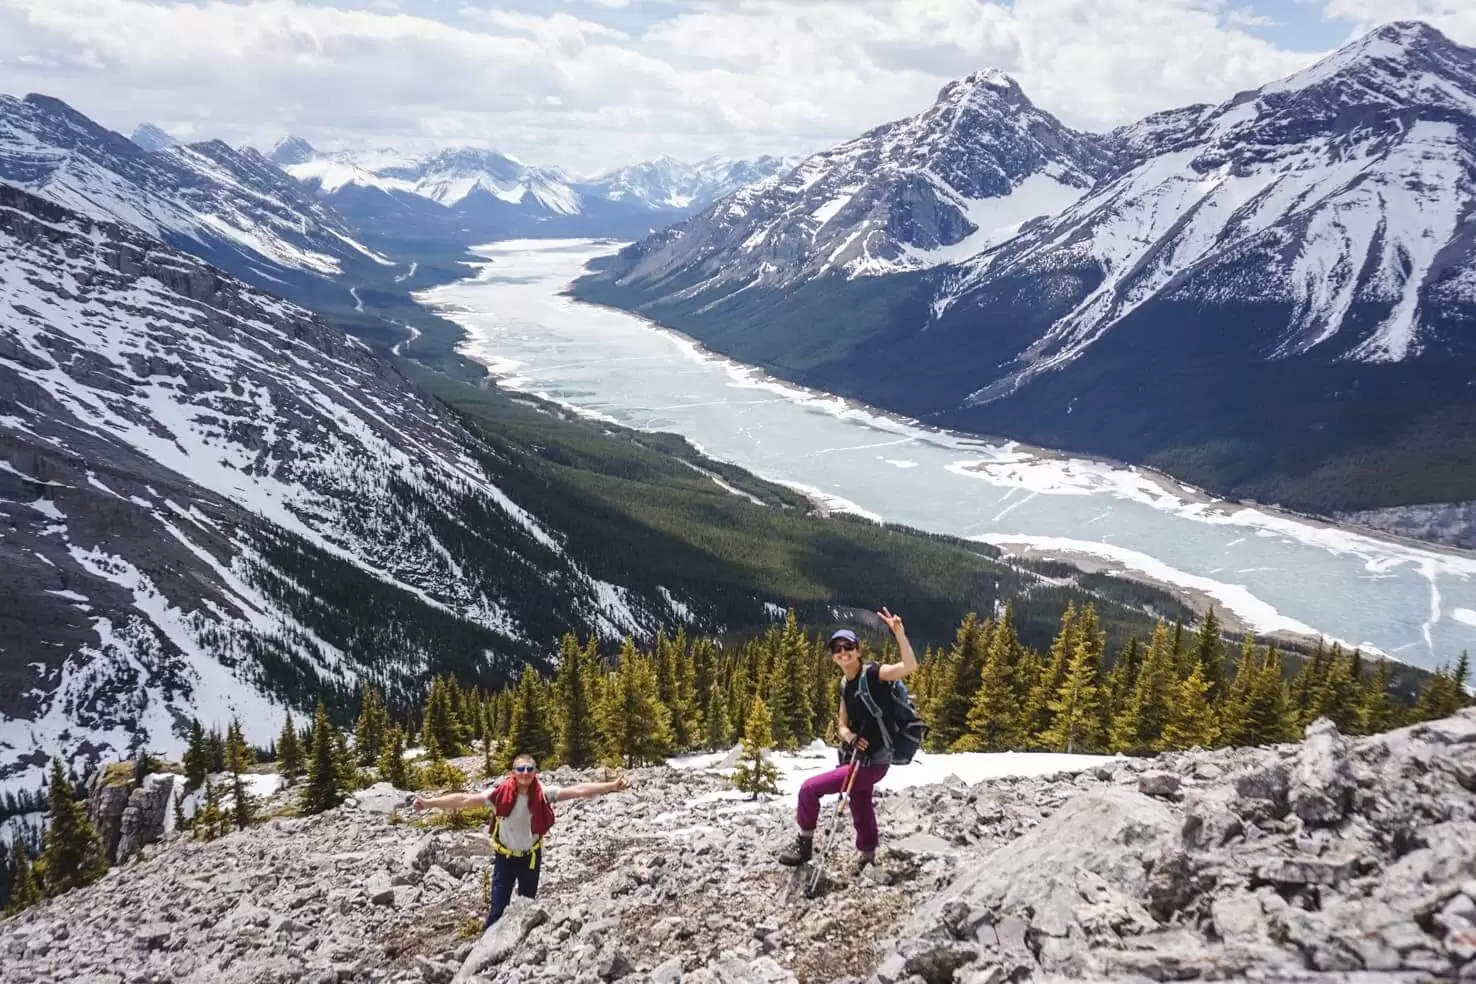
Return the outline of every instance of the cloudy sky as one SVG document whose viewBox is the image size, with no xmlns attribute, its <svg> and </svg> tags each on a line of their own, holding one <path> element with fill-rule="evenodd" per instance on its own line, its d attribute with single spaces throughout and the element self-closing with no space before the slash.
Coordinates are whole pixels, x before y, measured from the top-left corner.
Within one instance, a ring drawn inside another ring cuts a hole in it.
<svg viewBox="0 0 1476 984">
<path fill-rule="evenodd" d="M 1172 105 L 1223 98 L 1291 72 L 1385 19 L 1424 18 L 1463 43 L 1476 45 L 1476 3 L 1471 0 L 671 0 L 0 0 L 0 93 L 46 92 L 122 133 L 147 120 L 189 140 L 216 137 L 266 146 L 290 131 L 326 149 L 391 146 L 411 150 L 456 143 L 495 147 L 533 164 L 558 164 L 579 175 L 665 153 L 680 157 L 809 152 L 928 106 L 946 81 L 987 66 L 1013 73 L 1035 102 L 1077 127 L 1108 127 Z"/>
</svg>

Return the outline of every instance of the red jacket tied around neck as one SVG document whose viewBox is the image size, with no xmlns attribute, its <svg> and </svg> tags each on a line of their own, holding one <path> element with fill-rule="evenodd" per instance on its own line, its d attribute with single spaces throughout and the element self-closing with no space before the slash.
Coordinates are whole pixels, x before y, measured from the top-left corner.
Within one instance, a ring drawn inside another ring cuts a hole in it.
<svg viewBox="0 0 1476 984">
<path fill-rule="evenodd" d="M 545 795 L 540 783 L 535 778 L 529 787 L 529 807 L 531 815 L 531 831 L 536 836 L 542 836 L 551 828 L 555 819 L 555 814 Z M 490 804 L 497 816 L 505 818 L 510 815 L 518 796 L 517 782 L 508 778 L 494 788 L 489 798 Z"/>
</svg>

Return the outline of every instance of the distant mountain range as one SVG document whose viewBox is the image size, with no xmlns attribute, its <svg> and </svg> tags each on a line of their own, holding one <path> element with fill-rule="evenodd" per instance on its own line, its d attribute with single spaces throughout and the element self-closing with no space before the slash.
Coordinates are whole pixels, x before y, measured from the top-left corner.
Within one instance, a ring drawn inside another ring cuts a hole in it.
<svg viewBox="0 0 1476 984">
<path fill-rule="evenodd" d="M 1107 133 L 1076 132 L 1033 103 L 1009 75 L 985 70 L 952 84 L 920 115 L 881 126 L 632 244 L 575 286 L 578 296 L 640 311 L 717 349 L 795 379 L 949 427 L 1153 465 L 1220 493 L 1264 499 L 1319 512 L 1476 500 L 1476 53 L 1421 22 L 1383 26 L 1298 73 L 1222 102 L 1171 109 Z"/>
<path fill-rule="evenodd" d="M 690 165 L 667 157 L 619 169 L 585 180 L 576 180 L 557 168 L 530 167 L 495 151 L 471 148 L 448 149 L 418 158 L 387 151 L 323 154 L 300 138 L 288 137 L 265 155 L 360 228 L 386 237 L 468 242 L 525 237 L 639 237 L 684 217 L 747 184 L 766 179 L 793 166 L 795 160 L 767 156 L 751 161 L 711 158 Z"/>
</svg>

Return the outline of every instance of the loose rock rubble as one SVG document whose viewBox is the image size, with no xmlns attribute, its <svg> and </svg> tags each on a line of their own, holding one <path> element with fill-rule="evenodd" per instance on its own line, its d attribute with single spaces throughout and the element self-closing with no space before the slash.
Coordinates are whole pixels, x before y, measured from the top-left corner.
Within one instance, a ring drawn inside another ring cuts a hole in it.
<svg viewBox="0 0 1476 984">
<path fill-rule="evenodd" d="M 430 982 L 697 984 L 1002 984 L 1012 982 L 1219 980 L 1358 982 L 1476 980 L 1476 709 L 1371 739 L 1346 739 L 1324 720 L 1313 725 L 1302 743 L 1271 748 L 1166 754 L 1151 760 L 1111 759 L 1071 775 L 878 790 L 884 839 L 877 866 L 852 873 L 849 825 L 824 894 L 810 901 L 772 855 L 792 830 L 791 810 L 780 800 L 745 801 L 713 796 L 725 783 L 712 773 L 664 768 L 635 770 L 626 793 L 561 805 L 536 900 L 516 899 L 501 922 L 482 934 L 483 874 L 490 862 L 484 832 L 420 825 L 403 813 L 409 795 L 380 785 L 318 818 L 278 819 L 208 844 L 171 838 L 91 886 L 0 922 L 0 963 L 9 982 Z M 591 777 L 562 769 L 549 782 Z"/>
</svg>

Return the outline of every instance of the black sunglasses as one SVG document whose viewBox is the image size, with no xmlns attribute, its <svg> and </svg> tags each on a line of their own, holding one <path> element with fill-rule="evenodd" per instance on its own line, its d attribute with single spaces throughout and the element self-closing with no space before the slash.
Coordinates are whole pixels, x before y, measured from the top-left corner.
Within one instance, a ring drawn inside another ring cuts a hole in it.
<svg viewBox="0 0 1476 984">
<path fill-rule="evenodd" d="M 848 641 L 832 644 L 830 651 L 834 653 L 853 650 L 857 648 L 856 644 Z"/>
<path fill-rule="evenodd" d="M 536 772 L 536 766 L 525 765 L 514 766 L 513 771 L 517 773 L 531 773 Z"/>
</svg>

